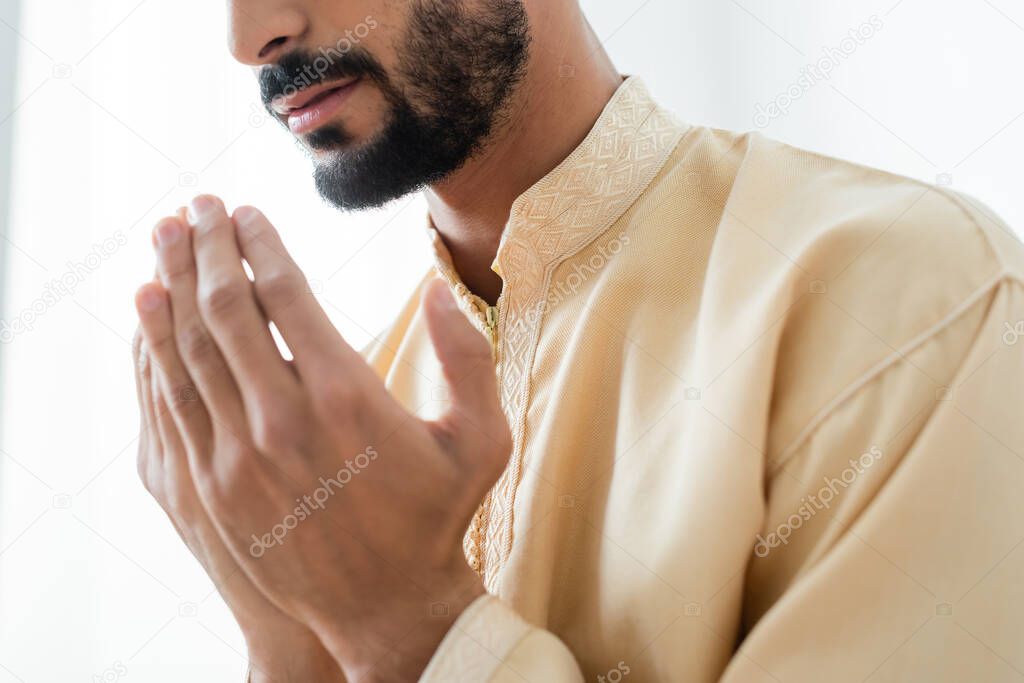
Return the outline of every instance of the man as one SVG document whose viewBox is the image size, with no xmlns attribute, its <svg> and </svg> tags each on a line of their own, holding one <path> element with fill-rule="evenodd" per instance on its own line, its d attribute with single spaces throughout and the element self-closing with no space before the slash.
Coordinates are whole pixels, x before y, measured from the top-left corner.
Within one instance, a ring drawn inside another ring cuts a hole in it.
<svg viewBox="0 0 1024 683">
<path fill-rule="evenodd" d="M 289 0 L 232 0 L 230 41 L 235 58 L 256 68 L 267 108 L 310 150 L 321 194 L 342 209 L 372 207 L 423 188 L 438 265 L 387 332 L 360 356 L 333 329 L 267 219 L 250 206 L 228 214 L 220 200 L 205 195 L 155 228 L 158 278 L 140 290 L 139 392 L 144 428 L 140 474 L 223 594 L 246 636 L 254 681 L 795 681 L 1018 680 L 1024 673 L 1024 519 L 1018 503 L 1024 478 L 1024 343 L 1024 255 L 1008 229 L 973 199 L 752 136 L 683 125 L 655 103 L 639 79 L 620 77 L 573 0 Z M 294 359 L 282 359 L 267 323 L 277 326 Z"/>
</svg>

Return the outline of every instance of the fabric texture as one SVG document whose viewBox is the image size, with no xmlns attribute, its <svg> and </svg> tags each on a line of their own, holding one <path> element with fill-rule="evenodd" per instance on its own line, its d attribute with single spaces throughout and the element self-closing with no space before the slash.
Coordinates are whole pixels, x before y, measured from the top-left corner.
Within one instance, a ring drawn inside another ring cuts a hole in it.
<svg viewBox="0 0 1024 683">
<path fill-rule="evenodd" d="M 468 529 L 465 552 L 490 591 L 458 619 L 423 676 L 425 682 L 614 681 L 1014 681 L 1024 679 L 1024 419 L 1024 251 L 1008 227 L 973 199 L 933 186 L 789 147 L 762 137 L 681 124 L 654 102 L 639 78 L 627 78 L 579 149 L 515 203 L 494 266 L 505 282 L 498 308 L 496 371 L 515 443 L 510 463 Z M 418 304 L 417 290 L 393 326 L 365 351 L 367 359 L 405 407 L 426 419 L 447 408 L 445 386 Z M 424 278 L 444 277 L 474 325 L 487 332 L 481 302 L 462 284 L 440 237 L 432 232 L 438 266 Z"/>
</svg>

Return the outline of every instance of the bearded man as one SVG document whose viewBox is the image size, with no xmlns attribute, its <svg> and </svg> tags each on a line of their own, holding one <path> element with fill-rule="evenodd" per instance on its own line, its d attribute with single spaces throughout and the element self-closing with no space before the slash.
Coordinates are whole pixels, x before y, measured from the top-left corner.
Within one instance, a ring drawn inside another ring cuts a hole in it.
<svg viewBox="0 0 1024 683">
<path fill-rule="evenodd" d="M 228 210 L 207 194 L 154 228 L 159 276 L 139 291 L 139 398 L 143 416 L 140 475 L 223 594 L 247 641 L 253 681 L 573 682 L 578 681 L 1006 681 L 1024 666 L 1023 546 L 1024 354 L 1014 332 L 1024 317 L 1024 254 L 1008 228 L 976 201 L 953 192 L 747 135 L 684 124 L 656 103 L 639 78 L 620 76 L 574 0 L 231 0 L 229 45 L 236 59 L 255 68 L 266 107 L 310 152 L 320 193 L 342 211 L 376 207 L 418 190 L 426 194 L 436 264 L 387 332 L 359 354 L 333 328 L 269 221 L 252 206 Z M 273 322 L 293 356 L 286 361 L 270 333 Z"/>
</svg>

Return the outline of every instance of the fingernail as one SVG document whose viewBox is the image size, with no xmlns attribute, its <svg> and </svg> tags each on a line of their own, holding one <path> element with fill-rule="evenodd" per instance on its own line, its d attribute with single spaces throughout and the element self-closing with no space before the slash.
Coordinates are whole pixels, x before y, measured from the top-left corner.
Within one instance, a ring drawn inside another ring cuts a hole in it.
<svg viewBox="0 0 1024 683">
<path fill-rule="evenodd" d="M 259 228 L 260 224 L 255 221 L 258 214 L 254 208 L 250 207 L 239 207 L 234 213 L 234 220 L 239 234 L 245 238 L 256 237 L 259 232 Z"/>
<path fill-rule="evenodd" d="M 151 312 L 157 309 L 162 304 L 162 297 L 154 289 L 150 288 L 144 290 L 139 297 L 139 305 L 144 311 Z"/>
<path fill-rule="evenodd" d="M 255 208 L 247 206 L 237 207 L 234 214 L 236 221 L 240 226 L 244 227 L 249 225 L 253 222 L 257 215 L 257 211 Z"/>
<path fill-rule="evenodd" d="M 212 210 L 215 205 L 211 198 L 204 196 L 198 196 L 191 201 L 187 211 L 189 222 L 195 225 L 201 218 Z"/>
<path fill-rule="evenodd" d="M 167 220 L 158 225 L 156 233 L 157 243 L 159 247 L 165 247 L 176 243 L 180 238 L 182 233 L 181 228 L 177 221 Z"/>
</svg>

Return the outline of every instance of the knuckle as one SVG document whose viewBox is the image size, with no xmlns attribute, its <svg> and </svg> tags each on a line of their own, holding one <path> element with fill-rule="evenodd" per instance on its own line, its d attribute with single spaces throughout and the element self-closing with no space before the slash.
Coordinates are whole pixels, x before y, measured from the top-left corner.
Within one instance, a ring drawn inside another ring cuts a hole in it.
<svg viewBox="0 0 1024 683">
<path fill-rule="evenodd" d="M 290 305 L 298 297 L 300 292 L 298 280 L 294 275 L 286 270 L 279 269 L 267 273 L 256 280 L 255 286 L 257 295 L 262 302 L 271 307 L 281 307 Z"/>
<path fill-rule="evenodd" d="M 302 291 L 297 277 L 285 270 L 278 270 L 269 273 L 262 277 L 257 277 L 255 283 L 257 295 L 262 302 L 269 307 L 278 308 L 287 306 L 294 302 Z"/>
<path fill-rule="evenodd" d="M 281 418 L 268 416 L 255 421 L 253 428 L 253 441 L 256 448 L 263 453 L 279 453 L 290 448 L 294 431 L 291 424 Z"/>
<path fill-rule="evenodd" d="M 159 338 L 153 339 L 148 349 L 156 356 L 158 364 L 161 359 L 167 360 L 175 350 L 175 341 L 171 333 Z"/>
<path fill-rule="evenodd" d="M 180 262 L 175 262 L 168 264 L 164 273 L 168 281 L 172 286 L 177 283 L 186 282 L 190 283 L 195 276 L 196 270 L 194 259 L 190 257 L 181 259 Z M 172 259 L 174 261 L 178 259 Z"/>
<path fill-rule="evenodd" d="M 247 282 L 235 278 L 225 279 L 209 283 L 203 290 L 200 297 L 200 302 L 203 312 L 211 316 L 219 317 L 224 316 L 234 311 L 248 293 L 249 286 Z"/>
<path fill-rule="evenodd" d="M 217 449 L 209 466 L 195 476 L 196 487 L 214 507 L 226 504 L 240 496 L 244 497 L 251 496 L 253 489 L 249 484 L 251 477 L 251 458 L 248 452 L 238 447 Z"/>
<path fill-rule="evenodd" d="M 214 354 L 215 346 L 211 336 L 201 324 L 195 322 L 185 326 L 179 331 L 178 344 L 183 357 L 191 363 L 199 363 L 208 361 Z"/>
</svg>

